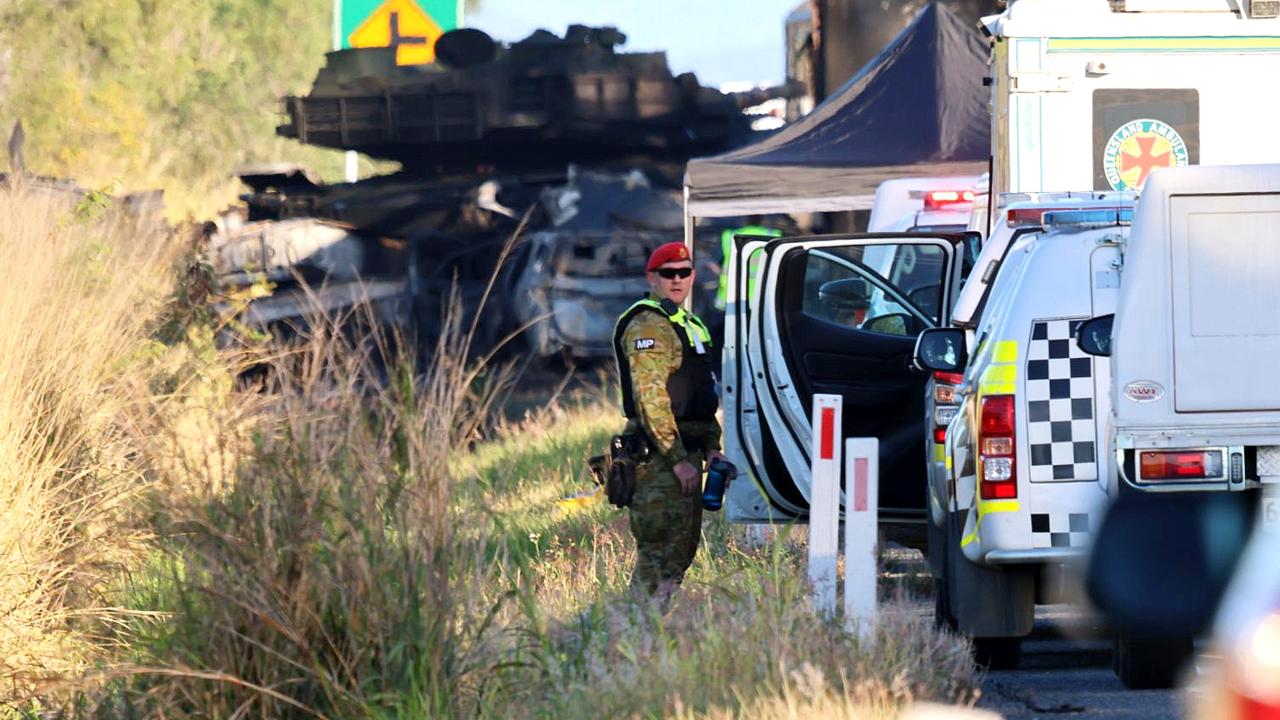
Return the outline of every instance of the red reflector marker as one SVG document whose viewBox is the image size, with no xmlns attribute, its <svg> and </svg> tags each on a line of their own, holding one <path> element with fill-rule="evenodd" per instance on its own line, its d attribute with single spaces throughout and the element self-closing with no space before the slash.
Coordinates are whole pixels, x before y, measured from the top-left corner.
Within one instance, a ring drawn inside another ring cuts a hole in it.
<svg viewBox="0 0 1280 720">
<path fill-rule="evenodd" d="M 826 460 L 834 459 L 834 408 L 827 407 L 822 409 L 821 418 L 821 437 L 820 458 Z"/>
<path fill-rule="evenodd" d="M 855 458 L 855 469 L 854 510 L 861 512 L 867 510 L 868 502 L 868 476 L 869 466 L 867 458 Z"/>
<path fill-rule="evenodd" d="M 982 495 L 982 499 L 987 500 L 1010 499 L 1014 499 L 1018 498 L 1016 481 L 1007 481 L 1003 482 L 983 482 L 981 487 Z"/>
</svg>

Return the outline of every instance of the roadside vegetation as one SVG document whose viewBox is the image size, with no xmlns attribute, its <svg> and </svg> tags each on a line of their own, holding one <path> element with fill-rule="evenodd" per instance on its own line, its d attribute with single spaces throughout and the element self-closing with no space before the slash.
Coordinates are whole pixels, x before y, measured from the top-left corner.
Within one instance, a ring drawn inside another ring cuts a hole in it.
<svg viewBox="0 0 1280 720">
<path fill-rule="evenodd" d="M 14 276 L 0 291 L 6 342 L 1 345 L 0 550 L 0 717 L 100 718 L 748 717 L 889 717 L 916 700 L 969 704 L 975 697 L 976 678 L 964 641 L 938 631 L 905 591 L 886 591 L 884 617 L 867 644 L 811 609 L 803 573 L 803 538 L 784 532 L 759 548 L 749 545 L 717 515 L 706 524 L 706 543 L 681 593 L 666 614 L 626 590 L 632 547 L 624 514 L 592 499 L 582 465 L 616 427 L 612 401 L 583 391 L 549 401 L 516 421 L 496 420 L 495 403 L 511 378 L 500 368 L 482 368 L 466 358 L 467 319 L 456 317 L 427 367 L 409 373 L 386 338 L 338 333 L 330 320 L 316 318 L 308 343 L 233 355 L 214 347 L 219 321 L 205 310 L 201 269 L 185 236 L 153 236 L 104 215 L 1 195 L 0 253 Z"/>
<path fill-rule="evenodd" d="M 341 179 L 341 155 L 275 137 L 283 95 L 307 91 L 329 48 L 331 0 L 189 0 L 179 3 L 148 0 L 95 0 L 91 2 L 50 2 L 46 0 L 6 0 L 0 3 L 0 143 L 7 142 L 15 122 L 21 119 L 26 135 L 25 159 L 29 172 L 72 179 L 89 188 L 116 187 L 126 192 L 163 188 L 172 218 L 208 217 L 234 200 L 240 189 L 231 174 L 242 163 L 290 160 L 305 162 L 328 179 Z"/>
</svg>

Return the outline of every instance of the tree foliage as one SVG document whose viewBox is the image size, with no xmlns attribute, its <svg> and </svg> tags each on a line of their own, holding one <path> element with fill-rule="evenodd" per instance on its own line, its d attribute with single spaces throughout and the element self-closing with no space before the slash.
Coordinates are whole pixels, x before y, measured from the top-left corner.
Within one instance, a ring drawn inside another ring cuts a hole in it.
<svg viewBox="0 0 1280 720">
<path fill-rule="evenodd" d="M 237 188 L 231 174 L 240 163 L 289 159 L 307 162 L 327 176 L 339 172 L 340 156 L 275 137 L 274 128 L 280 119 L 280 96 L 306 91 L 330 44 L 330 0 L 0 0 L 0 120 L 6 132 L 20 118 L 26 129 L 26 160 L 29 171 L 71 178 L 95 187 L 117 180 L 128 190 L 164 187 L 171 210 L 179 214 L 208 214 L 233 198 Z"/>
</svg>

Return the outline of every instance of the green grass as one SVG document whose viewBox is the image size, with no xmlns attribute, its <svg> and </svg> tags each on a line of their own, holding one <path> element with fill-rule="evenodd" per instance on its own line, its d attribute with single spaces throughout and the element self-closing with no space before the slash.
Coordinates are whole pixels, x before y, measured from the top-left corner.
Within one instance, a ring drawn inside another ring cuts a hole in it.
<svg viewBox="0 0 1280 720">
<path fill-rule="evenodd" d="M 585 396 L 554 403 L 474 445 L 488 421 L 502 374 L 475 376 L 456 351 L 443 352 L 425 375 L 414 378 L 393 371 L 390 386 L 375 381 L 385 375 L 343 337 L 320 322 L 318 339 L 277 363 L 266 393 L 234 392 L 213 369 L 201 333 L 190 333 L 192 348 L 169 372 L 200 366 L 203 382 L 153 384 L 166 390 L 129 411 L 143 484 L 137 496 L 152 534 L 149 553 L 103 592 L 108 600 L 133 612 L 105 627 L 99 671 L 71 680 L 75 692 L 41 693 L 33 706 L 43 717 L 126 719 L 145 717 L 415 718 L 432 717 L 594 718 L 599 717 L 888 717 L 917 700 L 970 703 L 977 685 L 966 642 L 935 630 L 930 615 L 900 591 L 889 591 L 881 622 L 865 643 L 811 607 L 804 571 L 804 532 L 783 530 L 764 547 L 749 546 L 719 512 L 706 517 L 703 546 L 679 594 L 665 611 L 627 588 L 634 551 L 625 513 L 600 502 L 566 506 L 560 500 L 594 490 L 582 466 L 623 423 L 616 407 Z"/>
<path fill-rule="evenodd" d="M 6 142 L 14 122 L 21 119 L 26 132 L 26 160 L 29 171 L 74 179 L 88 188 L 116 185 L 125 192 L 163 187 L 170 212 L 175 218 L 207 216 L 232 202 L 239 189 L 231 174 L 240 163 L 291 160 L 307 162 L 329 179 L 341 176 L 341 155 L 275 137 L 282 95 L 305 92 L 329 49 L 331 0 L 193 0 L 177 3 L 130 0 L 54 3 L 43 0 L 12 0 L 0 4 L 0 45 L 6 48 L 6 71 L 0 81 L 0 136 Z"/>
</svg>

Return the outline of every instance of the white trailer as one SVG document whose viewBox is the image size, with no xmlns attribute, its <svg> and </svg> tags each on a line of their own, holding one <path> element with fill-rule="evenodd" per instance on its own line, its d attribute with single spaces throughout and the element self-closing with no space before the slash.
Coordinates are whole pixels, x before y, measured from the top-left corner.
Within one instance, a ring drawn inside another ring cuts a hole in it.
<svg viewBox="0 0 1280 720">
<path fill-rule="evenodd" d="M 1280 96 L 1272 88 L 1280 72 L 1280 3 L 1239 0 L 1016 0 L 1003 14 L 985 19 L 984 25 L 992 38 L 992 198 L 1000 198 L 1002 193 L 1075 189 L 1140 190 L 1154 168 L 1280 162 L 1280 147 L 1271 134 L 1280 111 Z"/>
</svg>

